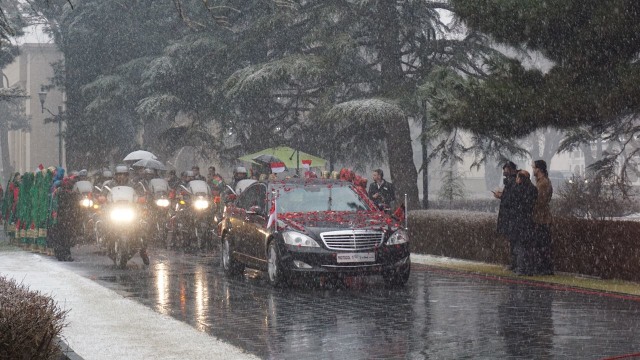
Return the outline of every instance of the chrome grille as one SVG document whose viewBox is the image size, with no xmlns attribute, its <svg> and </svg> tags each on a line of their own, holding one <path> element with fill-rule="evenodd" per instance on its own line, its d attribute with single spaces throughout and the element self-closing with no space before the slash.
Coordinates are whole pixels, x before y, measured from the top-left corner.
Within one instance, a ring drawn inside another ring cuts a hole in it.
<svg viewBox="0 0 640 360">
<path fill-rule="evenodd" d="M 327 248 L 334 250 L 360 250 L 371 249 L 381 244 L 383 240 L 384 232 L 368 230 L 343 230 L 339 231 L 325 232 L 320 234 L 320 236 Z"/>
</svg>

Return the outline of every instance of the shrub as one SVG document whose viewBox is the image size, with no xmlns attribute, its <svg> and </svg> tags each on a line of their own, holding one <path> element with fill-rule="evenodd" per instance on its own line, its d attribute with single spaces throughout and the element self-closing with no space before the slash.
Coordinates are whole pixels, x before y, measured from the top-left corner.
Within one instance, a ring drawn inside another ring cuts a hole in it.
<svg viewBox="0 0 640 360">
<path fill-rule="evenodd" d="M 429 200 L 429 209 L 436 209 L 459 210 L 467 211 L 488 212 L 497 213 L 500 205 L 500 201 L 494 198 L 488 199 L 467 199 L 447 201 L 437 200 Z"/>
<path fill-rule="evenodd" d="M 61 310 L 53 299 L 36 291 L 31 291 L 25 286 L 0 275 L 0 359 L 59 359 L 61 352 L 55 340 L 60 334 L 62 329 L 66 326 L 65 321 L 67 311 Z"/>
<path fill-rule="evenodd" d="M 551 229 L 552 234 L 554 266 L 556 271 L 582 274 L 609 279 L 616 279 L 632 281 L 640 281 L 640 244 L 637 240 L 640 236 L 640 223 L 633 221 L 623 221 L 580 219 L 565 217 L 555 217 Z M 409 228 L 412 252 L 499 264 L 508 264 L 509 260 L 507 240 L 496 232 L 497 214 L 462 211 L 430 210 L 409 211 Z"/>
<path fill-rule="evenodd" d="M 627 193 L 616 183 L 606 182 L 599 178 L 585 179 L 579 176 L 574 176 L 563 184 L 559 189 L 555 189 L 554 199 L 555 199 L 552 209 L 554 213 L 576 218 L 597 219 L 602 220 L 611 217 L 618 217 L 627 215 L 631 213 L 638 212 L 639 208 L 637 203 L 624 196 Z"/>
<path fill-rule="evenodd" d="M 508 246 L 506 240 L 498 236 L 496 232 L 496 214 L 480 212 L 449 210 L 419 210 L 410 212 L 409 225 L 412 252 L 436 255 L 462 259 L 495 263 L 506 263 L 508 259 Z"/>
</svg>

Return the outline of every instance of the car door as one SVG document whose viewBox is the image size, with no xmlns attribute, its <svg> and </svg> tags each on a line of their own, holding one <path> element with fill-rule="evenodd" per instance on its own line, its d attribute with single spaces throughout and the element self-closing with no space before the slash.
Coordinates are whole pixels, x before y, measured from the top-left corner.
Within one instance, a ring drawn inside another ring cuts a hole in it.
<svg viewBox="0 0 640 360">
<path fill-rule="evenodd" d="M 233 245 L 234 251 L 243 255 L 243 258 L 247 256 L 249 247 L 246 240 L 247 238 L 247 229 L 246 220 L 247 216 L 246 211 L 249 207 L 250 200 L 247 192 L 242 192 L 235 201 L 230 218 L 231 226 L 231 230 L 234 235 L 233 237 L 235 241 Z"/>
<path fill-rule="evenodd" d="M 257 260 L 266 260 L 265 251 L 265 241 L 267 236 L 266 227 L 267 220 L 266 211 L 266 185 L 262 183 L 257 183 L 246 189 L 249 202 L 245 219 L 246 233 L 246 239 L 248 247 L 247 252 Z"/>
</svg>

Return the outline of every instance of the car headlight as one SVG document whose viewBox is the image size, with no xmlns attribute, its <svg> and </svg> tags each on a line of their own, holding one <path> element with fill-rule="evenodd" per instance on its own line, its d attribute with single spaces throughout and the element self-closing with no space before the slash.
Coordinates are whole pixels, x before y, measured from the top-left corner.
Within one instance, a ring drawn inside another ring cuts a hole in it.
<svg viewBox="0 0 640 360">
<path fill-rule="evenodd" d="M 93 201 L 91 199 L 85 198 L 80 201 L 80 205 L 83 207 L 92 207 L 93 205 Z"/>
<path fill-rule="evenodd" d="M 209 207 L 209 201 L 204 199 L 196 199 L 193 204 L 194 206 L 197 210 L 201 210 L 205 209 Z"/>
<path fill-rule="evenodd" d="M 167 199 L 157 199 L 155 202 L 157 206 L 162 207 L 168 207 L 170 205 L 170 201 Z"/>
<path fill-rule="evenodd" d="M 397 231 L 392 234 L 389 238 L 387 242 L 387 245 L 395 245 L 402 244 L 410 242 L 409 241 L 408 235 L 406 231 L 402 229 L 398 229 Z"/>
<path fill-rule="evenodd" d="M 284 243 L 289 245 L 305 247 L 320 247 L 318 243 L 315 240 L 308 236 L 300 233 L 291 231 L 283 232 Z"/>
<path fill-rule="evenodd" d="M 131 208 L 115 208 L 111 210 L 110 215 L 111 220 L 115 221 L 116 222 L 131 222 L 134 220 L 135 216 L 135 211 Z"/>
</svg>

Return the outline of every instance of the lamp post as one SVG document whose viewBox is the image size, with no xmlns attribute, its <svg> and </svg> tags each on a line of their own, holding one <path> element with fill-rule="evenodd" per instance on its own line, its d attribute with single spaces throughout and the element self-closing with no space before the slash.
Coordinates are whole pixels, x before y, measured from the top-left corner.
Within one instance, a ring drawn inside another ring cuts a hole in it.
<svg viewBox="0 0 640 360">
<path fill-rule="evenodd" d="M 58 106 L 58 115 L 53 114 L 51 111 L 44 106 L 46 99 L 48 93 L 46 92 L 44 87 L 41 87 L 41 91 L 38 94 L 41 105 L 41 110 L 43 114 L 46 109 L 49 114 L 53 116 L 55 120 L 58 124 L 58 148 L 59 166 L 62 167 L 62 114 L 63 110 L 61 105 Z"/>
</svg>

